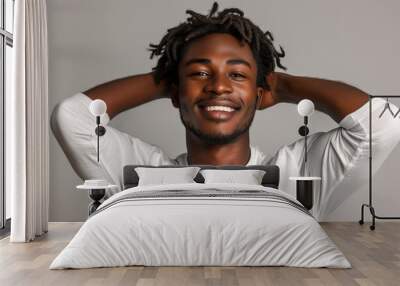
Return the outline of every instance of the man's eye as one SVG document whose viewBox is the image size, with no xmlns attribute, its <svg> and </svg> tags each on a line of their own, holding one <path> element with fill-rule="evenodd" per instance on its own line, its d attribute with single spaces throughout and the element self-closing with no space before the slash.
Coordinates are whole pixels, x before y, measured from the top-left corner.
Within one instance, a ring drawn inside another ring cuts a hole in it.
<svg viewBox="0 0 400 286">
<path fill-rule="evenodd" d="M 246 78 L 244 77 L 246 76 L 240 73 L 231 73 L 231 77 L 235 79 L 239 79 L 238 80 Z"/>
<path fill-rule="evenodd" d="M 204 78 L 202 77 L 207 77 L 208 75 L 208 73 L 203 71 L 199 71 L 201 72 L 196 72 L 189 74 L 192 76 L 199 77 Z"/>
</svg>

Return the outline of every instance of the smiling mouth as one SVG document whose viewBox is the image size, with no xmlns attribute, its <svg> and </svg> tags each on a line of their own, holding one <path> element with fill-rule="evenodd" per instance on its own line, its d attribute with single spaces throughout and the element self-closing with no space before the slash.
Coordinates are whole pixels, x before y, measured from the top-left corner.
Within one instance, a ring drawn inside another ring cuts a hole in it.
<svg viewBox="0 0 400 286">
<path fill-rule="evenodd" d="M 239 108 L 236 109 L 231 107 L 225 106 L 211 105 L 209 106 L 199 106 L 200 108 L 201 114 L 207 119 L 213 121 L 227 121 L 231 119 L 237 112 Z"/>
<path fill-rule="evenodd" d="M 234 108 L 226 106 L 205 106 L 207 107 L 202 107 L 207 111 L 217 111 L 230 112 L 234 112 L 235 110 Z"/>
</svg>

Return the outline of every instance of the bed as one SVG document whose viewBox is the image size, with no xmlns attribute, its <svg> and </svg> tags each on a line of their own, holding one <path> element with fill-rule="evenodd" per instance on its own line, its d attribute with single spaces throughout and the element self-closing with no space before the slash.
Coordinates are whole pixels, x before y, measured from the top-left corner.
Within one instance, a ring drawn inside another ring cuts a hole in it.
<svg viewBox="0 0 400 286">
<path fill-rule="evenodd" d="M 139 178 L 136 168 L 141 166 L 125 166 L 124 171 L 124 190 L 112 196 L 102 203 L 95 213 L 91 215 L 71 241 L 52 262 L 49 269 L 111 267 L 137 265 L 152 266 L 274 266 L 351 268 L 350 263 L 307 210 L 294 198 L 279 189 L 279 168 L 275 166 L 199 166 L 201 170 L 210 169 L 239 170 L 243 169 L 264 170 L 260 185 L 250 184 L 204 182 L 204 178 L 199 171 L 193 182 L 145 185 L 138 184 Z M 168 166 L 155 166 L 161 168 Z"/>
</svg>

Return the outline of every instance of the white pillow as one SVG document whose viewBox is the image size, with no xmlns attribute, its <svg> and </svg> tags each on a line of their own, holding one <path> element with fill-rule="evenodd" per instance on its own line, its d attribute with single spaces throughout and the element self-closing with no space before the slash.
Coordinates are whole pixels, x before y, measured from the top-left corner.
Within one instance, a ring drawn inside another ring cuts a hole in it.
<svg viewBox="0 0 400 286">
<path fill-rule="evenodd" d="M 197 183 L 193 180 L 201 168 L 197 167 L 160 168 L 136 167 L 135 170 L 139 176 L 138 186 L 151 185 L 176 184 L 185 183 Z"/>
<path fill-rule="evenodd" d="M 199 171 L 205 179 L 205 183 L 227 183 L 244 184 L 257 185 L 261 185 L 263 176 L 265 175 L 266 171 L 262 170 L 256 170 L 252 169 L 244 170 L 231 170 L 209 169 Z"/>
</svg>

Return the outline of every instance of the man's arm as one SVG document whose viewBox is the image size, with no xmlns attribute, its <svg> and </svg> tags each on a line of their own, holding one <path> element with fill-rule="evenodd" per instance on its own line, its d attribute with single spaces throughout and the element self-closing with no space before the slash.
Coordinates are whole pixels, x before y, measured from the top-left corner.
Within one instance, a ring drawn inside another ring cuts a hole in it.
<svg viewBox="0 0 400 286">
<path fill-rule="evenodd" d="M 147 73 L 149 74 L 136 75 L 107 82 L 82 92 L 92 99 L 101 99 L 105 101 L 107 105 L 107 112 L 110 118 L 110 119 L 123 111 L 137 106 L 156 99 L 168 97 L 163 83 L 157 84 L 154 81 L 152 73 Z"/>
<path fill-rule="evenodd" d="M 78 93 L 63 100 L 52 110 L 51 121 L 51 127 L 55 136 L 75 171 L 82 179 L 101 178 L 119 186 L 118 190 L 114 189 L 107 192 L 107 197 L 123 188 L 122 168 L 126 165 L 154 165 L 171 164 L 168 155 L 156 146 L 145 142 L 128 134 L 122 132 L 107 124 L 110 117 L 115 116 L 122 111 L 164 96 L 162 84 L 156 85 L 151 74 L 138 75 L 112 81 L 93 88 L 84 93 Z M 107 112 L 101 120 L 103 125 L 107 125 L 105 135 L 100 137 L 100 162 L 97 162 L 97 137 L 95 133 L 95 118 L 90 112 L 88 108 L 92 100 L 98 98 L 103 99 L 107 105 Z"/>
<path fill-rule="evenodd" d="M 347 115 L 353 112 L 365 104 L 368 100 L 368 95 L 364 92 L 350 85 L 340 82 L 329 80 L 307 77 L 295 76 L 283 73 L 271 73 L 268 77 L 268 81 L 271 87 L 271 91 L 265 95 L 261 109 L 265 108 L 280 102 L 297 103 L 303 99 L 309 99 L 313 101 L 317 110 L 321 111 L 327 114 L 338 123 Z"/>
<path fill-rule="evenodd" d="M 308 155 L 309 160 L 305 170 L 307 175 L 321 177 L 319 190 L 316 194 L 316 203 L 312 211 L 314 216 L 319 219 L 323 219 L 363 185 L 367 183 L 369 147 L 369 112 L 368 95 L 355 87 L 339 82 L 313 78 L 293 76 L 279 73 L 268 78 L 271 89 L 263 100 L 263 108 L 282 102 L 298 103 L 302 99 L 306 98 L 313 101 L 317 109 L 331 116 L 340 126 L 329 131 L 314 133 L 309 136 Z M 385 100 L 378 98 L 374 98 L 371 103 L 371 118 L 373 122 L 372 134 L 373 162 L 372 175 L 377 171 L 391 152 L 400 141 L 400 121 L 386 113 L 381 119 L 379 116 L 385 105 Z M 279 187 L 295 196 L 295 182 L 287 180 L 291 176 L 297 176 L 302 173 L 302 161 L 304 157 L 304 139 L 299 139 L 291 144 L 280 148 L 276 154 L 268 163 L 281 166 L 282 181 Z M 391 105 L 392 110 L 397 110 L 397 106 Z"/>
</svg>

